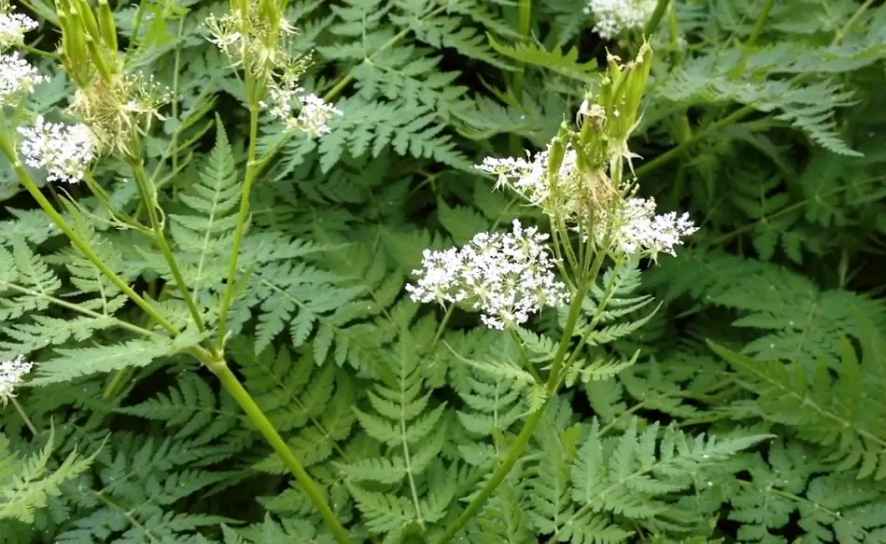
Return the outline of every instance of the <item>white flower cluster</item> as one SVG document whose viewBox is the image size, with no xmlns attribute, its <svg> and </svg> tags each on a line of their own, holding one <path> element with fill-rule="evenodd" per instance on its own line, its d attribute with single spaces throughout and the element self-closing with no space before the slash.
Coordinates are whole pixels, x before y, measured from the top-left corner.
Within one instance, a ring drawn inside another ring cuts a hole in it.
<svg viewBox="0 0 886 544">
<path fill-rule="evenodd" d="M 508 326 L 523 323 L 545 306 L 557 307 L 568 303 L 569 295 L 566 287 L 554 275 L 555 262 L 546 244 L 547 234 L 539 233 L 536 227 L 525 228 L 515 219 L 512 233 L 478 233 L 466 246 L 439 251 L 425 250 L 421 269 L 412 272 L 418 277 L 416 283 L 405 288 L 415 302 L 462 304 L 482 313 L 481 319 L 486 326 L 500 330 Z"/>
<path fill-rule="evenodd" d="M 25 164 L 34 168 L 45 168 L 48 173 L 47 180 L 51 182 L 56 181 L 70 183 L 76 183 L 82 180 L 90 162 L 94 159 L 97 142 L 91 130 L 83 124 L 67 125 L 60 123 L 45 122 L 42 116 L 37 116 L 33 127 L 22 127 L 18 129 L 22 137 L 20 148 Z"/>
<path fill-rule="evenodd" d="M 16 13 L 0 12 L 0 49 L 12 46 L 22 45 L 25 33 L 35 29 L 38 25 L 36 21 L 23 14 Z"/>
<path fill-rule="evenodd" d="M 261 107 L 266 109 L 271 116 L 285 123 L 287 128 L 302 130 L 315 138 L 329 133 L 330 129 L 328 125 L 333 117 L 342 115 L 342 112 L 316 95 L 308 92 L 303 88 L 295 86 L 272 86 L 268 92 L 268 100 L 260 103 Z M 293 105 L 296 101 L 300 104 L 298 116 L 293 116 Z"/>
<path fill-rule="evenodd" d="M 527 158 L 498 158 L 486 157 L 481 164 L 475 166 L 478 170 L 497 176 L 496 188 L 508 188 L 523 196 L 529 203 L 546 208 L 545 204 L 552 195 L 551 181 L 547 175 L 549 167 L 549 149 L 531 155 L 527 151 Z M 575 150 L 568 148 L 559 169 L 559 174 L 556 178 L 556 183 L 560 185 L 561 192 L 569 192 L 577 180 L 578 173 L 577 164 L 577 156 Z"/>
<path fill-rule="evenodd" d="M 585 9 L 585 13 L 592 14 L 596 20 L 594 30 L 605 39 L 611 39 L 628 30 L 635 29 L 641 29 L 651 17 L 656 5 L 656 0 L 589 0 L 588 4 Z"/>
<path fill-rule="evenodd" d="M 676 211 L 657 216 L 655 199 L 630 198 L 625 200 L 615 218 L 612 237 L 615 250 L 628 255 L 641 254 L 656 258 L 659 253 L 675 254 L 675 248 L 682 245 L 684 237 L 691 235 L 698 230 L 686 212 L 678 216 Z M 598 238 L 602 236 L 604 229 L 599 229 Z"/>
<path fill-rule="evenodd" d="M 31 362 L 26 361 L 21 355 L 12 360 L 0 362 L 0 402 L 5 406 L 11 398 L 15 397 L 14 390 L 23 380 L 24 376 L 30 372 L 33 366 Z"/>
<path fill-rule="evenodd" d="M 9 54 L 0 54 L 0 108 L 7 106 L 14 106 L 21 97 L 31 93 L 36 85 L 46 80 L 33 66 L 16 51 Z"/>
</svg>

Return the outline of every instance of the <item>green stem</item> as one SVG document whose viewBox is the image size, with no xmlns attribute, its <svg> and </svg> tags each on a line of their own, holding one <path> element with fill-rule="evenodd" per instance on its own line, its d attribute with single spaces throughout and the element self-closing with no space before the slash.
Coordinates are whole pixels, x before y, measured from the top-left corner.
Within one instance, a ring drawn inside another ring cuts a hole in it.
<svg viewBox="0 0 886 544">
<path fill-rule="evenodd" d="M 845 36 L 858 20 L 870 7 L 873 3 L 873 0 L 866 0 L 837 33 L 832 41 L 831 46 L 835 46 L 840 44 Z"/>
<path fill-rule="evenodd" d="M 10 397 L 10 400 L 28 428 L 32 434 L 35 437 L 39 434 L 36 428 L 19 403 L 15 397 Z"/>
<path fill-rule="evenodd" d="M 103 390 L 102 395 L 102 400 L 107 401 L 116 397 L 125 386 L 132 374 L 132 367 L 127 367 L 116 371 Z"/>
<path fill-rule="evenodd" d="M 745 105 L 728 116 L 721 119 L 692 134 L 687 140 L 652 160 L 642 165 L 636 169 L 636 173 L 637 177 L 641 177 L 650 173 L 680 157 L 688 148 L 715 131 L 728 126 L 737 122 L 755 111 L 753 107 L 749 105 Z"/>
<path fill-rule="evenodd" d="M 756 21 L 751 33 L 743 45 L 746 49 L 751 47 L 754 45 L 764 29 L 770 13 L 776 0 L 766 0 L 766 4 L 764 6 L 762 11 Z"/>
<path fill-rule="evenodd" d="M 658 0 L 654 11 L 644 28 L 644 33 L 647 38 L 655 32 L 669 5 L 669 0 Z"/>
<path fill-rule="evenodd" d="M 173 84 L 172 91 L 173 95 L 172 104 L 172 118 L 180 123 L 179 114 L 179 75 L 180 71 L 183 28 L 186 16 L 182 15 L 179 19 L 174 60 L 173 79 Z M 179 131 L 175 130 L 172 135 L 170 144 L 173 148 L 172 155 L 172 167 L 173 171 L 178 170 L 178 151 L 177 147 Z"/>
<path fill-rule="evenodd" d="M 746 68 L 747 60 L 751 53 L 752 48 L 764 29 L 775 0 L 766 0 L 766 3 L 756 21 L 750 35 L 742 46 L 742 51 L 741 56 L 735 67 L 730 74 L 730 78 L 735 79 L 739 78 L 744 72 Z"/>
<path fill-rule="evenodd" d="M 323 101 L 331 102 L 346 88 L 348 84 L 354 80 L 354 67 L 348 73 L 341 77 L 323 97 Z M 408 28 L 399 32 L 364 59 L 364 62 L 369 61 L 371 62 L 373 58 L 381 52 L 395 45 L 412 31 Z M 445 4 L 429 12 L 425 17 L 432 17 L 446 10 Z"/>
<path fill-rule="evenodd" d="M 204 333 L 205 325 L 202 315 L 197 307 L 194 299 L 165 235 L 164 228 L 158 218 L 155 204 L 156 196 L 146 176 L 142 162 L 137 160 L 131 160 L 130 165 L 147 211 L 153 232 L 155 240 L 172 274 L 179 292 L 186 303 L 192 318 L 199 331 Z"/>
<path fill-rule="evenodd" d="M 328 504 L 321 488 L 307 472 L 301 462 L 294 454 L 262 410 L 223 360 L 203 360 L 204 364 L 218 377 L 225 390 L 234 398 L 244 411 L 252 424 L 258 429 L 268 443 L 282 459 L 314 506 L 339 544 L 351 544 L 350 536 Z"/>
<path fill-rule="evenodd" d="M 442 320 L 439 325 L 436 332 L 431 344 L 430 350 L 433 350 L 436 346 L 443 334 L 456 305 L 452 304 L 447 309 Z"/>
<path fill-rule="evenodd" d="M 128 283 L 106 265 L 89 244 L 71 227 L 43 194 L 31 176 L 18 159 L 14 149 L 4 135 L 0 134 L 0 149 L 12 165 L 21 183 L 37 202 L 50 219 L 70 240 L 73 245 L 104 275 L 140 308 L 150 316 L 163 328 L 172 335 L 178 335 L 179 329 L 169 321 L 150 303 L 133 290 Z"/>
<path fill-rule="evenodd" d="M 555 356 L 546 386 L 547 396 L 546 402 L 528 417 L 516 439 L 511 445 L 505 457 L 484 487 L 471 501 L 467 507 L 454 522 L 450 523 L 442 537 L 438 540 L 438 544 L 448 544 L 455 536 L 481 508 L 507 476 L 515 464 L 522 456 L 530 440 L 533 435 L 550 400 L 554 395 L 559 384 L 559 375 L 563 360 L 579 317 L 585 291 L 580 289 L 576 294 L 570 306 L 569 313 L 564 329 L 559 348 Z"/>
<path fill-rule="evenodd" d="M 516 463 L 522 456 L 544 413 L 547 403 L 546 403 L 528 417 L 520 433 L 512 444 L 506 456 L 493 475 L 480 492 L 474 498 L 458 518 L 448 526 L 443 536 L 437 540 L 437 544 L 449 544 L 455 536 L 479 510 L 505 478 Z"/>
<path fill-rule="evenodd" d="M 242 241 L 248 226 L 250 215 L 250 201 L 251 193 L 256 177 L 256 159 L 258 136 L 258 124 L 259 110 L 256 99 L 251 98 L 250 111 L 250 131 L 246 170 L 241 190 L 241 202 L 234 235 L 225 291 L 220 303 L 218 322 L 218 349 L 222 351 L 227 333 L 227 322 L 228 314 L 236 292 L 236 282 L 238 275 L 239 258 Z"/>
</svg>

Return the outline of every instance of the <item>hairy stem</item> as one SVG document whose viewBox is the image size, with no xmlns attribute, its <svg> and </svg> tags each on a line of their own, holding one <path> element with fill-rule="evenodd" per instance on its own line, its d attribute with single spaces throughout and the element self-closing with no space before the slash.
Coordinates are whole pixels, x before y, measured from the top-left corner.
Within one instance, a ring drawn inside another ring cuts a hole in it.
<svg viewBox="0 0 886 544">
<path fill-rule="evenodd" d="M 302 464 L 283 439 L 272 423 L 228 366 L 224 360 L 214 359 L 200 360 L 217 376 L 225 390 L 233 397 L 244 411 L 249 419 L 284 462 L 323 520 L 339 544 L 351 544 L 350 536 L 330 507 L 320 486 L 307 472 Z"/>
</svg>

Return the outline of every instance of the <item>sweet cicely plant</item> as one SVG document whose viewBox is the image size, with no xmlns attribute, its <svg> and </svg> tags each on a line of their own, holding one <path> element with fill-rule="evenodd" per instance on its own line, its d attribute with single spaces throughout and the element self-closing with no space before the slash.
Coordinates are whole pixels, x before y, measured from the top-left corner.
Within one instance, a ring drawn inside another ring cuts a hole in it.
<svg viewBox="0 0 886 544">
<path fill-rule="evenodd" d="M 481 312 L 484 325 L 512 335 L 524 357 L 504 363 L 471 363 L 494 374 L 509 374 L 522 381 L 531 400 L 521 431 L 510 443 L 466 508 L 449 524 L 437 542 L 448 542 L 478 513 L 523 456 L 550 402 L 563 387 L 611 376 L 634 363 L 637 357 L 622 361 L 606 359 L 599 348 L 637 329 L 653 315 L 654 308 L 641 318 L 624 321 L 653 302 L 649 296 L 626 297 L 636 285 L 635 274 L 642 258 L 656 259 L 660 253 L 673 254 L 684 238 L 697 230 L 687 214 L 657 214 L 654 200 L 637 197 L 628 139 L 639 122 L 642 98 L 652 60 L 652 49 L 644 43 L 635 59 L 625 64 L 613 55 L 598 88 L 588 93 L 577 114 L 577 127 L 566 122 L 545 150 L 517 158 L 487 157 L 477 168 L 496 177 L 496 187 L 515 192 L 526 205 L 540 208 L 547 220 L 547 233 L 514 220 L 512 233 L 479 233 L 466 246 L 440 251 L 424 251 L 422 268 L 415 271 L 417 282 L 406 287 L 414 301 L 442 304 L 448 318 L 455 307 Z M 522 327 L 546 306 L 557 310 L 560 339 L 542 341 Z"/>
<path fill-rule="evenodd" d="M 309 56 L 291 53 L 288 41 L 294 30 L 284 18 L 284 4 L 275 0 L 231 1 L 229 14 L 207 20 L 207 34 L 242 76 L 244 101 L 250 118 L 249 148 L 240 186 L 239 209 L 234 225 L 195 225 L 186 217 L 167 214 L 161 188 L 177 170 L 178 142 L 173 138 L 159 160 L 147 166 L 145 148 L 152 124 L 163 120 L 162 110 L 172 98 L 169 92 L 148 74 L 128 69 L 128 56 L 120 51 L 115 18 L 106 0 L 93 5 L 84 0 L 59 0 L 56 7 L 61 33 L 60 58 L 75 90 L 66 108 L 53 114 L 61 120 L 52 122 L 28 109 L 28 95 L 46 79 L 19 52 L 25 34 L 37 24 L 25 15 L 14 13 L 4 1 L 0 6 L 4 26 L 0 39 L 0 104 L 4 112 L 0 135 L 0 150 L 12 165 L 20 183 L 31 194 L 53 224 L 62 231 L 96 274 L 103 303 L 72 303 L 49 297 L 50 301 L 87 317 L 105 321 L 92 327 L 117 327 L 131 337 L 113 355 L 40 365 L 31 386 L 45 385 L 97 372 L 147 364 L 158 357 L 182 353 L 190 355 L 215 374 L 226 391 L 233 396 L 253 424 L 282 459 L 340 543 L 350 541 L 347 533 L 332 511 L 322 491 L 227 364 L 226 345 L 231 329 L 231 313 L 244 271 L 239 262 L 250 221 L 250 201 L 255 182 L 270 157 L 257 154 L 259 117 L 265 114 L 284 121 L 286 130 L 300 130 L 317 137 L 325 133 L 328 121 L 341 112 L 299 86 L 299 79 L 310 66 Z M 119 274 L 121 256 L 103 246 L 91 223 L 95 218 L 66 193 L 67 189 L 82 183 L 102 206 L 106 223 L 148 238 L 157 249 L 166 268 L 160 273 L 172 286 L 163 301 L 133 288 L 133 279 Z M 232 175 L 233 165 L 224 131 L 219 124 L 214 169 L 206 177 L 205 186 L 189 198 L 188 205 L 196 209 L 230 207 L 231 194 L 222 202 L 211 186 L 215 176 Z M 99 163 L 108 163 L 136 188 L 138 199 L 122 207 L 92 176 Z M 11 388 L 21 380 L 24 368 L 18 359 L 3 364 L 16 367 L 4 370 L 3 399 L 12 398 Z M 209 283 L 212 251 L 228 246 L 227 273 Z M 169 237 L 171 230 L 178 230 L 181 245 L 199 248 L 197 258 L 178 256 Z M 127 299 L 144 313 L 138 318 L 113 316 Z M 112 396 L 128 375 L 119 369 L 105 396 Z M 55 203 L 45 195 L 46 191 L 59 191 Z"/>
<path fill-rule="evenodd" d="M 206 38 L 226 57 L 242 84 L 237 90 L 250 118 L 244 163 L 238 172 L 222 122 L 215 122 L 215 148 L 190 190 L 172 198 L 169 181 L 180 174 L 181 140 L 197 141 L 209 131 L 183 123 L 157 157 L 146 152 L 166 108 L 178 108 L 172 93 L 149 75 L 130 68 L 130 56 L 121 52 L 114 15 L 106 1 L 57 0 L 57 14 L 61 33 L 60 60 L 75 89 L 65 108 L 50 112 L 30 111 L 28 97 L 46 78 L 18 51 L 34 22 L 2 5 L 3 15 L 20 30 L 2 34 L 0 99 L 5 113 L 0 131 L 0 146 L 22 185 L 77 251 L 68 254 L 72 281 L 82 290 L 71 300 L 19 285 L 14 270 L 2 270 L 4 288 L 74 312 L 83 320 L 71 336 L 105 328 L 118 329 L 122 338 L 113 348 L 77 351 L 35 366 L 30 386 L 46 386 L 101 372 L 112 372 L 102 396 L 112 400 L 132 377 L 130 370 L 160 358 L 186 355 L 213 373 L 289 470 L 334 539 L 342 544 L 358 538 L 420 539 L 442 544 L 465 538 L 463 530 L 478 532 L 478 518 L 517 466 L 526 461 L 529 444 L 565 390 L 612 376 L 635 363 L 639 354 L 619 360 L 605 346 L 632 334 L 655 314 L 651 296 L 636 295 L 642 264 L 674 252 L 696 228 L 687 214 L 656 214 L 656 201 L 639 197 L 628 140 L 640 121 L 642 101 L 652 61 L 652 49 L 644 43 L 632 61 L 609 56 L 607 68 L 579 106 L 574 122 L 565 123 L 544 150 L 515 157 L 490 157 L 476 166 L 540 219 L 534 226 L 515 219 L 507 230 L 478 233 L 464 246 L 426 252 L 406 291 L 413 301 L 441 306 L 444 315 L 430 348 L 450 351 L 468 370 L 503 379 L 520 398 L 506 417 L 522 426 L 514 437 L 501 431 L 497 406 L 493 417 L 463 416 L 465 430 L 493 436 L 493 442 L 468 451 L 470 469 L 460 473 L 457 464 L 431 465 L 437 450 L 418 447 L 436 424 L 445 425 L 442 403 L 408 431 L 405 424 L 427 408 L 408 332 L 401 330 L 402 357 L 399 376 L 369 376 L 379 382 L 369 397 L 373 408 L 399 425 L 356 407 L 356 416 L 369 436 L 387 448 L 381 458 L 340 464 L 352 499 L 366 519 L 347 530 L 333 503 L 232 369 L 230 338 L 243 332 L 244 315 L 238 304 L 252 268 L 271 262 L 263 247 L 284 248 L 282 259 L 308 250 L 284 240 L 249 235 L 253 191 L 277 150 L 258 146 L 262 119 L 278 129 L 321 139 L 343 112 L 302 85 L 311 64 L 309 53 L 294 53 L 290 45 L 295 31 L 277 0 L 232 0 L 228 13 L 210 16 L 205 23 Z M 480 314 L 480 322 L 517 348 L 516 358 L 477 358 L 441 335 L 458 308 Z M 753 443 L 757 437 L 719 449 L 712 443 L 678 452 L 679 431 L 669 429 L 662 440 L 662 454 L 675 456 L 683 469 L 701 466 Z M 102 241 L 102 228 L 148 240 L 153 253 L 143 256 L 149 279 L 146 285 L 122 263 L 127 256 Z M 0 394 L 5 403 L 32 369 L 24 357 L 46 346 L 35 343 L 4 364 Z M 575 522 L 613 509 L 586 498 L 563 524 L 547 527 L 559 539 L 568 539 Z M 605 432 L 595 424 L 586 436 L 577 471 L 603 446 Z M 467 377 L 459 394 L 483 411 L 482 383 Z M 3 260 L 23 262 L 52 278 L 24 243 Z M 110 191 L 94 174 L 114 171 L 130 191 Z M 407 496 L 398 498 L 378 488 L 406 481 Z M 641 442 L 655 449 L 659 428 L 650 427 Z M 302 343 L 311 332 L 311 321 L 292 328 Z M 529 329 L 540 313 L 549 319 L 539 333 Z M 89 210 L 73 194 L 90 195 L 97 207 Z M 476 489 L 462 497 L 455 490 L 467 481 Z M 210 108 L 212 103 L 196 101 L 194 109 Z M 235 192 L 224 188 L 238 174 Z M 216 219 L 236 209 L 229 219 Z"/>
</svg>

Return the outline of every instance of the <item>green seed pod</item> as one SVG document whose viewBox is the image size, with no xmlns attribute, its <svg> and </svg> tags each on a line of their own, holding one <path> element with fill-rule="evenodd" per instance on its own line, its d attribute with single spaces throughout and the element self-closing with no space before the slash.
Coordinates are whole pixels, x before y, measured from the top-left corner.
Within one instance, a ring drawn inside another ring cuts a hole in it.
<svg viewBox="0 0 886 544">
<path fill-rule="evenodd" d="M 559 173 L 566 153 L 566 144 L 571 133 L 570 127 L 564 121 L 558 133 L 551 141 L 548 151 L 548 160 L 546 176 L 548 177 L 551 188 L 556 190 Z"/>
<path fill-rule="evenodd" d="M 116 27 L 113 17 L 113 14 L 108 4 L 107 0 L 99 0 L 98 9 L 98 16 L 99 26 L 105 42 L 112 51 L 118 51 L 118 43 Z"/>
</svg>

